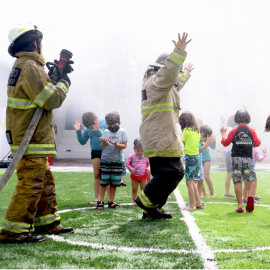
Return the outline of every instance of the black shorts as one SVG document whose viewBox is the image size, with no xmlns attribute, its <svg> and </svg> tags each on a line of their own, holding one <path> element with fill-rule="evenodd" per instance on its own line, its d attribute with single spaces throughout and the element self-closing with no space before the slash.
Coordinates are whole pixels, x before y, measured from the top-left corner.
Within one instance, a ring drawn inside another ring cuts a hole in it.
<svg viewBox="0 0 270 270">
<path fill-rule="evenodd" d="M 101 157 L 102 151 L 100 150 L 91 150 L 91 159 L 93 159 L 97 158 L 101 159 Z"/>
</svg>

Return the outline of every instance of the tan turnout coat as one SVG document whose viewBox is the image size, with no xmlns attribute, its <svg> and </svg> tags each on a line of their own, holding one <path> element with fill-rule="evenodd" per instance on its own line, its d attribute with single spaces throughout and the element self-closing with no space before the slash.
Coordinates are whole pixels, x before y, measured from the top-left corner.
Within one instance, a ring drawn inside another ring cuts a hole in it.
<svg viewBox="0 0 270 270">
<path fill-rule="evenodd" d="M 22 52 L 15 54 L 18 58 L 15 62 L 9 77 L 7 95 L 8 93 L 8 99 L 6 113 L 6 121 L 7 137 L 11 147 L 13 154 L 15 154 L 25 134 L 37 106 L 41 107 L 44 109 L 39 122 L 26 151 L 23 157 L 39 157 L 56 156 L 55 139 L 55 133 L 53 127 L 53 116 L 52 109 L 59 108 L 64 100 L 69 89 L 69 85 L 64 81 L 60 81 L 53 85 L 48 75 L 44 70 L 45 60 L 43 57 L 36 53 L 30 52 Z"/>
<path fill-rule="evenodd" d="M 176 48 L 175 48 L 166 61 L 164 66 L 160 68 L 156 74 L 144 79 L 142 89 L 142 100 L 141 104 L 142 122 L 140 126 L 140 135 L 144 151 L 144 155 L 147 157 L 181 157 L 183 144 L 180 137 L 178 120 L 180 107 L 180 97 L 179 92 L 190 77 L 189 71 L 185 69 L 180 74 L 180 70 L 186 57 L 187 53 Z"/>
</svg>

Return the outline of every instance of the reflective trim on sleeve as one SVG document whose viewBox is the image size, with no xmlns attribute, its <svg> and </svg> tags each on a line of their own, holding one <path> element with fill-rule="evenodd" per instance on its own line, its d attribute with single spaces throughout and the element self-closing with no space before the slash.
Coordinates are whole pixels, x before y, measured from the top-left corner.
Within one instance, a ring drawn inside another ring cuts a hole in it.
<svg viewBox="0 0 270 270">
<path fill-rule="evenodd" d="M 34 101 L 38 106 L 43 107 L 44 104 L 55 91 L 56 89 L 56 85 L 51 84 L 53 83 L 48 82 L 44 88 L 36 97 Z"/>
<path fill-rule="evenodd" d="M 29 144 L 25 152 L 24 151 L 24 155 L 37 154 L 53 154 L 53 155 L 57 153 L 56 151 L 55 144 Z M 19 147 L 19 145 L 12 145 L 10 146 L 12 151 L 13 155 L 15 155 Z"/>
<path fill-rule="evenodd" d="M 182 65 L 186 57 L 181 55 L 182 54 L 175 53 L 177 52 L 172 52 L 168 58 L 169 59 L 181 65 Z"/>
<path fill-rule="evenodd" d="M 29 232 L 31 228 L 31 224 L 24 223 L 20 222 L 13 222 L 6 220 L 4 220 L 2 229 L 15 233 L 18 233 Z"/>
<path fill-rule="evenodd" d="M 158 206 L 158 204 L 153 204 L 145 194 L 143 190 L 142 190 L 140 194 L 139 193 L 139 198 L 141 202 L 145 207 L 150 208 L 157 208 Z"/>
<path fill-rule="evenodd" d="M 67 88 L 65 84 L 62 82 L 57 82 L 56 85 L 57 87 L 61 88 L 61 89 L 66 95 L 68 93 L 69 89 L 70 88 Z"/>
<path fill-rule="evenodd" d="M 186 82 L 187 82 L 190 77 L 186 74 L 185 73 L 181 73 L 177 76 L 180 78 Z"/>
<path fill-rule="evenodd" d="M 170 111 L 175 112 L 178 116 L 179 112 L 179 109 L 175 109 L 172 103 L 164 103 L 162 104 L 157 104 L 149 106 L 146 106 L 141 109 L 141 114 L 144 115 L 150 114 L 153 113 L 168 111 Z"/>
<path fill-rule="evenodd" d="M 168 149 L 166 148 L 161 151 L 160 151 L 157 149 L 144 149 L 144 156 L 148 158 L 153 157 L 180 157 L 182 154 L 182 150 L 180 149 Z"/>
<path fill-rule="evenodd" d="M 61 219 L 59 214 L 56 211 L 55 213 L 44 216 L 38 217 L 35 218 L 34 226 L 36 227 L 41 226 L 47 225 L 52 223 L 56 221 Z"/>
<path fill-rule="evenodd" d="M 23 109 L 36 108 L 37 106 L 36 104 L 29 99 L 23 99 L 8 97 L 7 107 L 15 108 L 19 109 Z"/>
</svg>

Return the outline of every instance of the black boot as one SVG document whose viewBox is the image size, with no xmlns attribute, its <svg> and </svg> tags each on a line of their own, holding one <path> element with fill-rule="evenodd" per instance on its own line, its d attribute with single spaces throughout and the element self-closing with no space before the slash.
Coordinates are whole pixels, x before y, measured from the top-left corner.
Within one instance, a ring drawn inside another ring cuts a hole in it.
<svg viewBox="0 0 270 270">
<path fill-rule="evenodd" d="M 13 239 L 7 240 L 9 239 L 5 240 L 6 239 L 2 240 L 3 243 L 12 244 L 19 243 L 17 244 L 24 243 L 39 243 L 45 241 L 45 239 L 40 235 L 36 235 L 38 236 L 31 236 L 27 237 L 22 240 Z"/>
<path fill-rule="evenodd" d="M 60 232 L 55 233 L 55 234 L 70 233 L 74 233 L 74 231 L 72 227 L 64 227 L 64 228 L 59 231 Z"/>
</svg>

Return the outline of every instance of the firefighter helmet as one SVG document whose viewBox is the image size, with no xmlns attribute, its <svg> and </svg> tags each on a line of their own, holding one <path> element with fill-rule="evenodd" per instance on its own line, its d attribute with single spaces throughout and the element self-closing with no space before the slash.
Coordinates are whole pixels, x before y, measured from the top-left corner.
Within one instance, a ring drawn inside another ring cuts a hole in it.
<svg viewBox="0 0 270 270">
<path fill-rule="evenodd" d="M 161 67 L 165 65 L 165 61 L 166 61 L 169 55 L 169 53 L 164 53 L 160 55 L 157 59 L 154 64 L 150 65 L 151 66 L 160 68 Z"/>
<path fill-rule="evenodd" d="M 21 44 L 32 41 L 33 40 L 37 40 L 38 45 L 40 40 L 43 38 L 43 33 L 39 30 L 37 26 L 36 27 L 33 23 L 29 23 L 27 24 L 19 24 L 11 28 L 8 35 L 9 40 L 10 44 L 8 48 L 8 50 L 9 54 L 13 56 L 14 52 Z"/>
</svg>

